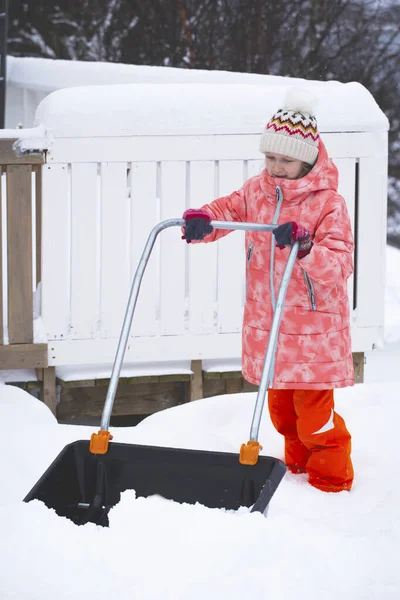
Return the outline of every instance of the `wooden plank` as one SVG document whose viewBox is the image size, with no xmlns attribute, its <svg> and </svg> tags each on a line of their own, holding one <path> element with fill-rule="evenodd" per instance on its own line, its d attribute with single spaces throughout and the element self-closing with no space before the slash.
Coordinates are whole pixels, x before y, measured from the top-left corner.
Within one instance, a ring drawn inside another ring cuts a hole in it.
<svg viewBox="0 0 400 600">
<path fill-rule="evenodd" d="M 41 262 L 42 240 L 42 168 L 39 166 L 34 169 L 35 175 L 35 184 L 36 216 L 36 286 L 41 282 Z"/>
<path fill-rule="evenodd" d="M 69 388 L 69 387 L 73 388 L 78 387 L 92 387 L 96 385 L 96 380 L 94 379 L 86 380 L 64 381 L 61 379 L 57 378 L 57 383 L 62 387 Z"/>
<path fill-rule="evenodd" d="M 152 229 L 159 221 L 159 205 L 157 197 L 157 162 L 147 162 L 143 163 L 131 163 L 129 180 L 130 186 L 131 221 L 130 240 L 130 286 L 149 235 Z M 157 317 L 157 313 L 159 301 L 156 286 L 158 269 L 156 248 L 147 265 L 140 289 L 131 332 L 131 336 L 153 336 L 157 334 L 159 326 Z"/>
<path fill-rule="evenodd" d="M 184 333 L 185 321 L 185 245 L 181 239 L 181 232 L 175 227 L 166 230 L 161 233 L 159 242 L 160 254 L 160 293 L 159 297 L 160 307 L 160 335 L 178 335 Z M 172 218 L 181 217 L 185 209 L 186 183 L 186 162 L 164 162 L 161 166 L 160 196 L 161 202 L 161 221 Z"/>
<path fill-rule="evenodd" d="M 81 163 L 71 165 L 71 289 L 70 322 L 70 336 L 74 339 L 87 339 L 96 337 L 99 314 L 98 307 L 99 297 L 98 280 L 99 276 L 98 272 L 97 237 L 99 214 L 97 203 L 97 185 L 98 181 L 97 164 L 93 163 Z"/>
<path fill-rule="evenodd" d="M 247 393 L 256 392 L 258 391 L 258 386 L 250 383 L 244 379 L 243 380 L 243 393 Z"/>
<path fill-rule="evenodd" d="M 10 343 L 28 343 L 33 341 L 33 296 L 32 273 L 32 170 L 30 165 L 7 166 L 7 235 L 8 257 L 8 330 Z"/>
<path fill-rule="evenodd" d="M 3 344 L 4 338 L 3 307 L 4 309 L 3 298 L 3 292 L 4 288 L 3 281 L 3 224 L 3 200 L 4 200 L 2 191 L 3 185 L 2 186 L 3 178 L 3 173 L 0 167 L 0 345 Z"/>
<path fill-rule="evenodd" d="M 213 371 L 203 372 L 203 378 L 206 379 L 220 379 L 222 378 L 222 374 L 221 372 Z"/>
<path fill-rule="evenodd" d="M 230 394 L 241 393 L 243 390 L 243 379 L 241 376 L 238 378 L 232 378 L 226 379 L 226 394 Z"/>
<path fill-rule="evenodd" d="M 241 331 L 245 288 L 245 265 L 244 232 L 232 232 L 218 242 L 218 276 L 217 280 L 218 298 L 217 304 L 218 316 L 218 333 L 229 333 Z M 219 161 L 219 195 L 228 194 L 240 188 L 243 183 L 243 161 Z"/>
<path fill-rule="evenodd" d="M 221 379 L 205 379 L 203 383 L 203 397 L 205 398 L 213 396 L 221 395 L 225 394 L 226 390 L 226 384 L 225 380 Z"/>
<path fill-rule="evenodd" d="M 120 384 L 118 387 L 112 412 L 113 416 L 142 414 L 146 415 L 184 403 L 185 389 L 186 383 L 170 382 L 163 383 L 141 384 L 133 386 L 128 384 Z M 61 388 L 60 403 L 58 407 L 58 418 L 62 420 L 68 419 L 77 420 L 81 417 L 88 416 L 101 415 L 104 405 L 107 390 L 107 386 L 93 386 L 95 387 L 71 388 Z"/>
<path fill-rule="evenodd" d="M 119 377 L 119 384 L 131 384 L 133 385 L 137 383 L 159 383 L 159 376 L 140 376 L 136 377 Z M 95 379 L 95 385 L 100 386 L 108 386 L 110 382 L 110 379 Z"/>
<path fill-rule="evenodd" d="M 187 373 L 184 373 L 180 374 L 167 374 L 158 376 L 158 378 L 160 382 L 174 381 L 190 381 L 191 379 L 191 375 Z"/>
<path fill-rule="evenodd" d="M 133 385 L 147 383 L 147 384 L 152 383 L 158 383 L 160 379 L 160 377 L 155 375 L 153 376 L 144 376 L 132 377 L 122 378 L 125 383 Z M 96 385 L 100 385 L 103 383 L 99 380 L 96 380 Z M 110 382 L 107 382 L 107 386 L 108 384 Z"/>
<path fill-rule="evenodd" d="M 0 346 L 0 369 L 4 370 L 23 369 L 42 369 L 48 367 L 48 359 L 47 344 L 17 344 L 11 345 Z"/>
<path fill-rule="evenodd" d="M 36 165 L 45 163 L 45 152 L 38 156 L 31 156 L 27 155 L 25 156 L 17 157 L 12 147 L 14 143 L 18 139 L 0 139 L 0 165 Z"/>
<path fill-rule="evenodd" d="M 43 378 L 41 390 L 41 399 L 56 417 L 57 413 L 56 384 L 56 380 L 55 367 L 49 367 L 44 369 L 43 370 Z"/>
<path fill-rule="evenodd" d="M 130 202 L 128 194 L 128 175 L 126 163 L 103 163 L 101 167 L 101 239 L 100 243 L 101 261 L 100 306 L 100 335 L 104 338 L 115 338 L 119 336 L 128 299 L 130 278 L 130 249 L 129 245 L 130 229 Z"/>
<path fill-rule="evenodd" d="M 224 371 L 220 372 L 214 371 L 208 371 L 203 374 L 204 379 L 238 379 L 242 378 L 242 372 L 240 371 Z"/>
<path fill-rule="evenodd" d="M 203 398 L 203 379 L 202 360 L 191 360 L 191 369 L 193 372 L 193 374 L 190 385 L 190 401 L 194 401 Z"/>
<path fill-rule="evenodd" d="M 44 165 L 42 175 L 42 316 L 47 335 L 49 340 L 66 339 L 69 333 L 70 294 L 70 243 L 71 225 L 70 184 L 68 165 Z"/>
<path fill-rule="evenodd" d="M 214 329 L 214 314 L 216 303 L 217 260 L 218 248 L 217 243 L 199 245 L 193 244 L 187 246 L 188 281 L 189 317 L 189 331 L 196 334 L 212 333 Z M 215 161 L 197 161 L 190 163 L 189 194 L 186 205 L 191 208 L 198 208 L 214 199 L 215 191 Z"/>
<path fill-rule="evenodd" d="M 226 371 L 221 373 L 221 378 L 226 379 L 241 379 L 242 377 L 242 372 L 240 371 Z"/>
<path fill-rule="evenodd" d="M 177 373 L 173 374 L 157 375 L 152 375 L 132 377 L 119 377 L 119 383 L 123 383 L 133 385 L 145 383 L 171 382 L 176 382 L 191 381 L 191 375 L 187 373 Z M 95 379 L 93 385 L 105 386 L 109 386 L 110 379 Z M 74 387 L 78 387 L 75 382 L 62 382 L 67 388 L 71 383 Z M 84 380 L 81 386 L 90 387 L 90 380 Z"/>
</svg>

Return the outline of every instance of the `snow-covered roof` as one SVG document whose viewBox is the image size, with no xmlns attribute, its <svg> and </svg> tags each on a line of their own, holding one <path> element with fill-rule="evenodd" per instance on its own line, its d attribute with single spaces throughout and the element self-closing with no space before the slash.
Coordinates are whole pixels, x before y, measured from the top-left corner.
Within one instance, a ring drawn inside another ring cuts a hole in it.
<svg viewBox="0 0 400 600">
<path fill-rule="evenodd" d="M 139 65 L 130 64 L 52 59 L 29 57 L 19 57 L 7 56 L 7 83 L 14 86 L 48 93 L 62 88 L 80 86 L 139 83 L 237 83 L 262 84 L 268 81 L 268 85 L 279 85 L 287 79 L 285 77 L 250 73 L 245 73 L 215 70 L 187 69 L 174 67 Z"/>
<path fill-rule="evenodd" d="M 260 133 L 267 120 L 283 104 L 288 88 L 298 84 L 304 86 L 304 79 L 284 79 L 285 85 L 256 85 L 241 83 L 235 85 L 194 83 L 190 85 L 177 83 L 127 84 L 64 88 L 49 94 L 40 104 L 36 113 L 35 125 L 44 125 L 47 131 L 55 137 L 104 137 L 142 135 L 195 135 L 218 134 L 243 134 Z M 330 82 L 306 82 L 318 100 L 316 114 L 321 132 L 368 132 L 388 129 L 388 120 L 366 88 L 355 82 L 345 84 L 334 81 Z"/>
</svg>

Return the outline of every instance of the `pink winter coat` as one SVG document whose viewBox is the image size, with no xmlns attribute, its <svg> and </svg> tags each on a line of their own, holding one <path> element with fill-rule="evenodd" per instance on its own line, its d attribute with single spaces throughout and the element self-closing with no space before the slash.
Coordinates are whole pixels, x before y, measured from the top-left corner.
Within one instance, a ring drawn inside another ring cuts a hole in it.
<svg viewBox="0 0 400 600">
<path fill-rule="evenodd" d="M 302 179 L 292 180 L 271 177 L 266 170 L 246 181 L 241 189 L 202 207 L 210 213 L 215 220 L 273 223 L 275 214 L 279 211 L 276 222 L 280 224 L 289 221 L 295 221 L 306 227 L 312 235 L 313 246 L 309 255 L 296 261 L 288 289 L 278 339 L 273 379 L 268 386 L 272 388 L 305 389 L 328 389 L 354 385 L 354 378 L 350 331 L 350 312 L 346 281 L 353 272 L 353 237 L 345 200 L 337 193 L 338 179 L 337 168 L 328 157 L 325 147 L 320 140 L 318 161 L 312 170 Z M 273 315 L 270 284 L 270 265 L 272 234 L 267 232 L 246 232 L 247 282 L 247 294 L 244 312 L 242 355 L 242 367 L 244 378 L 254 384 L 259 384 Z M 274 248 L 274 285 L 276 297 L 290 250 Z M 229 230 L 214 230 L 204 241 L 214 241 L 227 234 Z M 277 199 L 277 185 L 281 188 L 283 200 L 279 209 Z"/>
</svg>

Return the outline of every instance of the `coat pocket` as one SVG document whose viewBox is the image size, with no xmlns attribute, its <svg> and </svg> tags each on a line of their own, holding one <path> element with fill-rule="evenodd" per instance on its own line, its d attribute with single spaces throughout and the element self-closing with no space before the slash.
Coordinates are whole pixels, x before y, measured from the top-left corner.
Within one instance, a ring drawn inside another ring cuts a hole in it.
<svg viewBox="0 0 400 600">
<path fill-rule="evenodd" d="M 312 310 L 315 311 L 317 310 L 315 294 L 314 286 L 312 280 L 308 275 L 303 269 L 303 274 L 311 306 Z"/>
</svg>

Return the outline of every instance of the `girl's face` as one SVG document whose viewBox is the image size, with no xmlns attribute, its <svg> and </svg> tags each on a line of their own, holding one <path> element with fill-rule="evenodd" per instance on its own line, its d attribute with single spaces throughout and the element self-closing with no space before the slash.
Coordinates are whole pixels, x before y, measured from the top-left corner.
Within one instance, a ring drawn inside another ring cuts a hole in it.
<svg viewBox="0 0 400 600">
<path fill-rule="evenodd" d="M 275 153 L 268 152 L 266 155 L 266 168 L 270 176 L 289 179 L 296 179 L 302 170 L 303 166 L 303 161 Z"/>
</svg>

